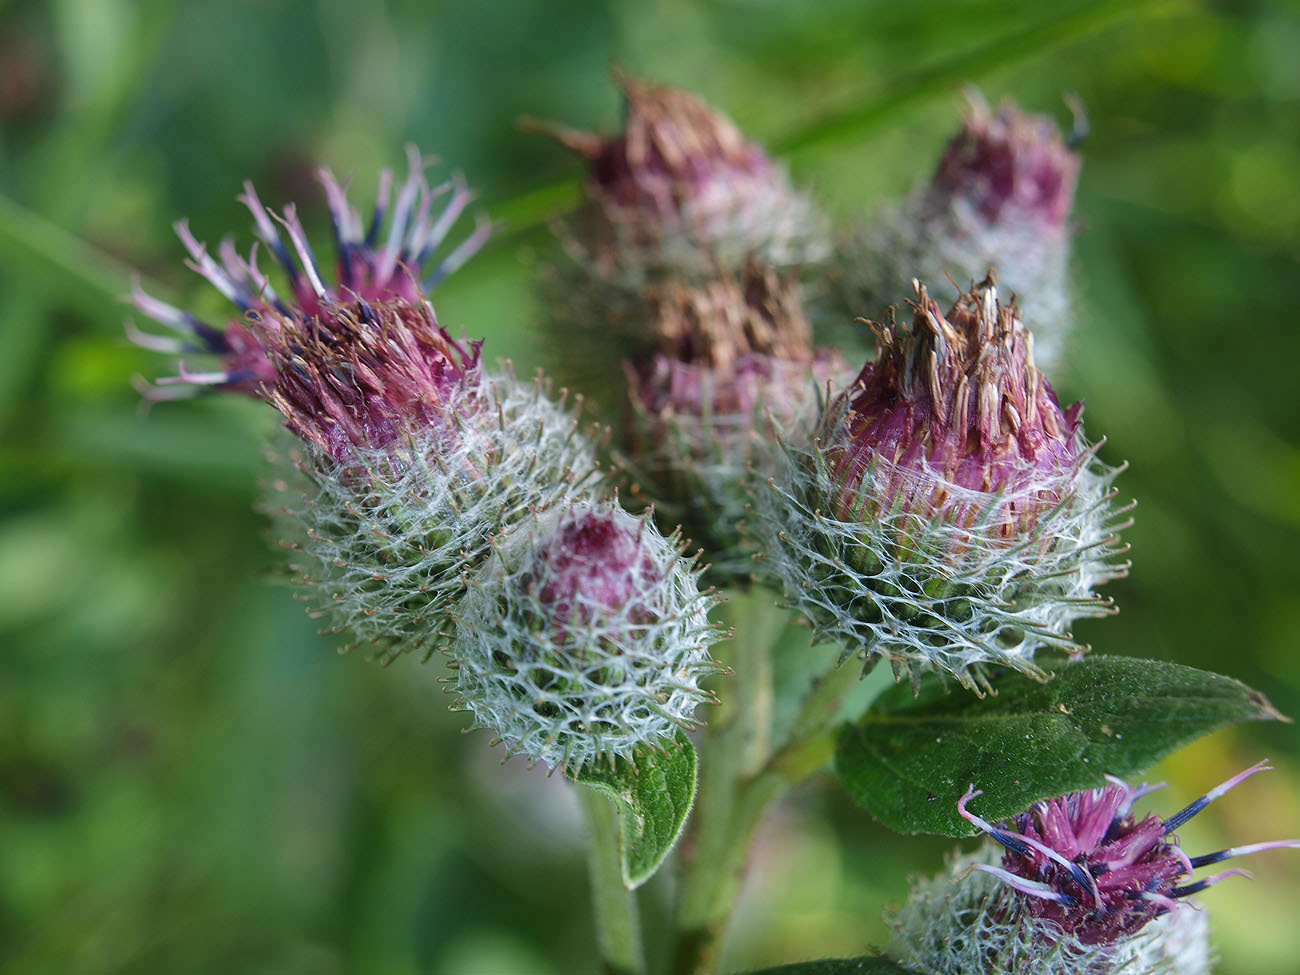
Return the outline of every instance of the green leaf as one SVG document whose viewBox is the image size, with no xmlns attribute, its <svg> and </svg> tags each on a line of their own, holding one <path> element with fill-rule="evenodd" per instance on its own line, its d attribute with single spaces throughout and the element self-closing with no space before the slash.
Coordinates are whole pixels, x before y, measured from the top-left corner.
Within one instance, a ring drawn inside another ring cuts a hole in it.
<svg viewBox="0 0 1300 975">
<path fill-rule="evenodd" d="M 981 699 L 964 693 L 949 693 L 936 678 L 925 678 L 915 699 L 902 685 L 887 690 L 857 724 L 844 727 L 838 738 L 835 767 L 840 782 L 859 805 L 884 824 L 900 832 L 964 836 L 974 832 L 955 810 L 957 801 L 971 784 L 984 791 L 976 808 L 983 818 L 994 821 L 1023 811 L 1035 800 L 1102 785 L 1104 774 L 1123 776 L 1138 773 L 1171 751 L 1200 736 L 1238 721 L 1284 719 L 1262 695 L 1233 679 L 1174 663 L 1097 655 L 1058 665 L 1053 679 L 1042 685 L 1011 671 L 992 680 L 995 695 Z"/>
<path fill-rule="evenodd" d="M 637 752 L 634 762 L 620 758 L 612 765 L 605 763 L 584 769 L 575 777 L 578 782 L 604 794 L 614 801 L 619 813 L 619 849 L 624 884 L 629 891 L 637 888 L 654 874 L 681 834 L 693 803 L 696 789 L 697 757 L 693 745 L 683 732 L 678 731 L 674 740 L 660 750 L 646 748 Z"/>
<path fill-rule="evenodd" d="M 750 975 L 914 975 L 913 970 L 904 967 L 880 955 L 873 954 L 841 959 L 826 959 L 798 963 L 753 971 Z"/>
</svg>

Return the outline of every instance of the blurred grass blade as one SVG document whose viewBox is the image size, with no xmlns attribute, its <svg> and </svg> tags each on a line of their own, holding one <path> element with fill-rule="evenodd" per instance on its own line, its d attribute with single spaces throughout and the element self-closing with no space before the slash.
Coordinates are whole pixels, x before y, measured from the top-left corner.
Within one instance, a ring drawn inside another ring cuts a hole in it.
<svg viewBox="0 0 1300 975">
<path fill-rule="evenodd" d="M 822 115 L 803 127 L 772 141 L 770 147 L 774 153 L 792 155 L 866 133 L 915 102 L 965 81 L 969 81 L 1024 60 L 1041 56 L 1140 15 L 1155 5 L 1156 0 L 1107 0 L 1086 6 L 1004 35 L 974 49 L 921 69 L 889 85 L 885 93 Z"/>
<path fill-rule="evenodd" d="M 97 318 L 104 313 L 105 299 L 115 301 L 129 292 L 131 272 L 129 268 L 55 223 L 7 197 L 0 195 L 0 256 L 8 269 L 59 285 L 59 299 L 73 304 Z"/>
<path fill-rule="evenodd" d="M 1007 34 L 973 50 L 921 70 L 889 85 L 886 92 L 822 115 L 804 127 L 771 141 L 774 153 L 797 154 L 852 137 L 861 137 L 906 107 L 963 80 L 974 79 L 1021 60 L 1042 55 L 1140 15 L 1163 0 L 1105 0 Z M 125 268 L 70 233 L 10 199 L 0 196 L 0 254 L 15 266 L 78 280 L 83 287 L 73 296 L 87 307 L 102 312 L 101 295 L 119 296 L 126 290 L 129 278 Z M 497 242 L 508 240 L 571 208 L 578 198 L 578 181 L 567 179 L 537 187 L 498 202 L 490 210 L 506 229 Z"/>
</svg>

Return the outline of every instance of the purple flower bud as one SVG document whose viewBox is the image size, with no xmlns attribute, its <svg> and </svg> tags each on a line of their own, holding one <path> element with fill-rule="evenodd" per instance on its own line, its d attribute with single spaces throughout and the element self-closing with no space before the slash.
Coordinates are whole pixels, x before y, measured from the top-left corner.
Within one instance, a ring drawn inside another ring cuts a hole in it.
<svg viewBox="0 0 1300 975">
<path fill-rule="evenodd" d="M 288 426 L 302 438 L 337 458 L 355 448 L 387 448 L 404 430 L 432 422 L 458 388 L 478 381 L 478 346 L 458 344 L 439 327 L 424 294 L 471 256 L 484 242 L 491 228 L 482 220 L 471 235 L 430 268 L 429 263 L 472 198 L 460 177 L 431 190 L 424 178 L 424 163 L 414 148 L 409 152 L 410 174 L 398 194 L 385 232 L 393 183 L 391 171 L 383 174 L 375 208 L 366 226 L 331 172 L 321 169 L 320 176 L 329 207 L 337 253 L 335 282 L 327 283 L 292 204 L 279 216 L 267 211 L 248 182 L 240 199 L 252 214 L 259 240 L 281 266 L 287 289 L 282 297 L 257 265 L 257 244 L 245 259 L 228 239 L 222 242 L 215 260 L 182 221 L 176 229 L 191 258 L 188 263 L 243 313 L 220 330 L 135 288 L 134 303 L 139 311 L 179 334 L 174 338 L 131 333 L 136 343 L 162 352 L 217 356 L 220 368 L 195 373 L 180 364 L 177 376 L 162 379 L 145 394 L 158 400 L 208 386 L 266 399 L 284 415 Z M 447 201 L 435 217 L 434 202 L 445 195 Z"/>
<path fill-rule="evenodd" d="M 753 497 L 765 571 L 822 636 L 839 642 L 846 656 L 887 657 L 898 676 L 934 666 L 978 691 L 985 664 L 998 663 L 1039 675 L 1032 655 L 1042 645 L 1081 652 L 1066 628 L 1077 617 L 1111 612 L 1093 588 L 1127 568 L 1115 563 L 1122 510 L 1114 510 L 1110 485 L 1117 471 L 1103 467 L 1082 435 L 1079 405 L 1063 409 L 1034 364 L 1032 341 L 1014 306 L 1000 306 L 991 277 L 944 314 L 918 282 L 913 326 L 876 326 L 881 356 L 863 369 L 855 386 L 828 404 L 812 446 L 790 449 L 783 470 Z"/>
<path fill-rule="evenodd" d="M 643 625 L 649 616 L 644 597 L 655 578 L 656 566 L 645 548 L 645 522 L 633 527 L 619 511 L 594 509 L 577 509 L 559 523 L 547 547 L 535 551 L 531 560 L 522 568 L 521 585 L 535 591 L 539 602 L 547 606 L 549 619 L 561 632 L 570 626 L 587 626 L 596 618 L 625 612 L 630 622 Z"/>
<path fill-rule="evenodd" d="M 1014 295 L 1036 332 L 1039 363 L 1050 371 L 1060 365 L 1072 315 L 1069 273 L 1070 218 L 1080 166 L 1079 156 L 1067 146 L 1051 118 L 1026 114 L 1007 102 L 994 113 L 976 90 L 970 90 L 968 112 L 959 133 L 947 144 L 931 181 L 899 206 L 883 209 L 860 223 L 844 246 L 846 299 L 854 312 L 882 308 L 904 297 L 913 278 L 925 279 L 945 303 L 969 282 L 981 280 L 990 268 L 997 268 L 1003 290 Z"/>
<path fill-rule="evenodd" d="M 1216 787 L 1164 822 L 1152 814 L 1139 819 L 1131 812 L 1136 800 L 1162 786 L 1132 787 L 1113 777 L 1105 787 L 1038 802 L 1009 822 L 994 826 L 969 811 L 966 805 L 981 793 L 972 787 L 957 804 L 962 816 L 1005 848 L 1000 866 L 982 864 L 975 868 L 990 874 L 1023 896 L 1016 900 L 1014 909 L 1050 923 L 1061 936 L 1080 946 L 1114 945 L 1133 936 L 1155 918 L 1181 908 L 1183 899 L 1243 871 L 1231 869 L 1203 879 L 1191 878 L 1196 869 L 1240 855 L 1280 848 L 1300 848 L 1300 840 L 1267 842 L 1191 857 L 1181 849 L 1174 831 L 1204 807 L 1255 773 L 1271 768 L 1263 761 Z"/>
<path fill-rule="evenodd" d="M 931 193 L 952 201 L 959 200 L 989 224 L 1004 222 L 1039 223 L 1045 231 L 1064 232 L 1073 204 L 1081 160 L 1065 144 L 1053 119 L 1026 114 L 1010 103 L 1002 104 L 995 114 L 977 94 L 971 98 L 970 107 L 960 132 L 947 146 L 933 178 Z"/>
</svg>

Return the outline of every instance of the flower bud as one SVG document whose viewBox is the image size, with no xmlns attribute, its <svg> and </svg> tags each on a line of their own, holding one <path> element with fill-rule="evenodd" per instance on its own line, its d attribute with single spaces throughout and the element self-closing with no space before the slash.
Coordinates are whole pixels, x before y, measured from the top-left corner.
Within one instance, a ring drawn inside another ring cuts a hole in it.
<svg viewBox="0 0 1300 975">
<path fill-rule="evenodd" d="M 693 729 L 695 707 L 713 698 L 699 682 L 720 669 L 711 662 L 707 648 L 722 635 L 706 618 L 715 597 L 698 589 L 698 571 L 680 556 L 678 545 L 660 535 L 650 520 L 629 515 L 615 503 L 577 502 L 516 526 L 496 543 L 492 557 L 475 573 L 458 608 L 453 648 L 457 695 L 479 726 L 491 730 L 510 752 L 574 773 L 597 758 L 631 757 L 636 746 L 664 746 L 677 729 Z"/>
<path fill-rule="evenodd" d="M 1072 313 L 1068 274 L 1070 235 L 1069 221 L 1080 164 L 1079 156 L 1065 143 L 1051 118 L 1025 114 L 1007 102 L 994 113 L 975 90 L 971 92 L 969 109 L 960 132 L 947 145 L 931 182 L 895 211 L 881 213 L 859 227 L 847 247 L 850 265 L 845 274 L 853 308 L 881 308 L 900 299 L 913 276 L 931 282 L 949 300 L 965 283 L 982 279 L 989 268 L 997 267 L 1003 290 L 1015 295 L 1035 329 L 1039 364 L 1051 371 L 1059 367 Z M 949 291 L 942 286 L 946 278 L 959 286 Z"/>
<path fill-rule="evenodd" d="M 751 469 L 765 477 L 774 472 L 780 452 L 778 440 L 807 441 L 816 418 L 819 398 L 829 383 L 846 384 L 846 368 L 836 349 L 813 349 L 810 330 L 801 306 L 798 281 L 751 260 L 739 279 L 725 275 L 693 288 L 675 280 L 655 294 L 653 317 L 657 354 L 625 363 L 631 414 L 626 440 L 631 463 L 660 510 L 680 519 L 690 537 L 702 545 L 711 564 L 711 578 L 721 582 L 747 577 L 753 569 L 739 530 L 749 501 L 742 482 Z"/>
<path fill-rule="evenodd" d="M 1080 404 L 1063 409 L 1034 363 L 1032 338 L 1014 305 L 1002 307 L 991 279 L 958 299 L 946 316 L 918 282 L 913 326 L 876 325 L 880 357 L 865 366 L 854 387 L 829 405 L 821 420 L 819 438 L 810 451 L 791 450 L 784 473 L 756 492 L 757 526 L 765 547 L 765 570 L 822 635 L 840 641 L 844 654 L 887 657 L 898 676 L 929 667 L 948 672 L 973 690 L 981 687 L 983 665 L 1001 663 L 1038 676 L 1033 651 L 1044 645 L 1080 652 L 1065 627 L 1076 618 L 1110 611 L 1092 589 L 1126 568 L 1115 564 L 1119 512 L 1113 508 L 1110 483 L 1118 471 L 1101 466 L 1082 434 Z"/>
<path fill-rule="evenodd" d="M 994 826 L 969 811 L 968 804 L 981 794 L 972 786 L 957 804 L 960 815 L 999 844 L 1004 852 L 998 865 L 986 855 L 966 859 L 950 877 L 920 884 L 894 922 L 899 961 L 939 973 L 975 971 L 1086 973 L 1090 975 L 1209 972 L 1209 956 L 1203 913 L 1185 899 L 1241 871 L 1231 870 L 1193 881 L 1194 870 L 1240 855 L 1282 848 L 1300 848 L 1300 840 L 1259 843 L 1189 858 L 1173 832 L 1222 794 L 1269 765 L 1262 761 L 1210 791 L 1165 821 L 1151 814 L 1139 820 L 1132 811 L 1137 800 L 1162 786 L 1132 787 L 1110 776 L 1106 787 L 1041 801 L 1007 823 Z"/>
</svg>

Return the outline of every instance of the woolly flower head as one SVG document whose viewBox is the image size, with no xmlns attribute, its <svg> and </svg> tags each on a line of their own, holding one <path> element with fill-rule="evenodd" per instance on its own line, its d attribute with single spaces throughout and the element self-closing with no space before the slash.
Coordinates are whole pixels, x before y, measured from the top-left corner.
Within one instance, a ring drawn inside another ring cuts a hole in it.
<svg viewBox="0 0 1300 975">
<path fill-rule="evenodd" d="M 424 162 L 412 150 L 411 170 L 389 214 L 393 176 L 383 173 L 374 213 L 365 227 L 332 174 L 321 171 L 337 247 L 336 282 L 328 284 L 292 205 L 273 218 L 248 183 L 241 199 L 252 214 L 259 239 L 281 265 L 285 284 L 281 295 L 258 267 L 256 244 L 245 259 L 227 239 L 214 260 L 182 221 L 176 228 L 196 269 L 243 313 L 219 329 L 135 289 L 138 310 L 180 334 L 174 338 L 132 333 L 138 344 L 182 356 L 207 354 L 220 360 L 217 368 L 195 373 L 181 363 L 176 376 L 159 380 L 145 395 L 160 399 L 207 388 L 255 396 L 274 406 L 304 445 L 283 451 L 288 461 L 272 479 L 271 511 L 294 555 L 300 582 L 336 631 L 378 646 L 383 656 L 410 650 L 426 652 L 439 643 L 464 567 L 485 557 L 492 532 L 591 485 L 595 450 L 563 408 L 551 403 L 543 387 L 485 373 L 476 343 L 457 342 L 440 326 L 424 293 L 476 252 L 489 231 L 486 222 L 426 271 L 472 197 L 459 179 L 432 190 L 424 180 Z M 435 217 L 434 204 L 445 195 L 446 203 Z"/>
<path fill-rule="evenodd" d="M 628 514 L 615 502 L 577 502 L 546 512 L 533 522 L 520 523 L 496 544 L 492 557 L 475 573 L 458 608 L 454 645 L 457 695 L 479 726 L 491 730 L 513 752 L 573 772 L 598 759 L 629 758 L 637 746 L 664 747 L 678 729 L 694 728 L 696 706 L 712 699 L 699 682 L 716 671 L 707 648 L 722 635 L 706 618 L 715 598 L 698 590 L 698 572 L 681 557 L 677 543 L 660 535 L 651 521 Z"/>
<path fill-rule="evenodd" d="M 291 449 L 283 453 L 268 508 L 291 555 L 295 578 L 332 632 L 348 636 L 347 648 L 366 644 L 387 661 L 404 652 L 427 655 L 442 646 L 450 629 L 450 613 L 464 592 L 464 573 L 488 557 L 493 534 L 595 488 L 598 479 L 594 443 L 580 431 L 577 418 L 550 397 L 546 382 L 522 382 L 509 373 L 490 377 L 449 403 L 448 420 L 411 435 L 403 449 L 377 448 L 353 451 L 344 462 Z"/>
<path fill-rule="evenodd" d="M 1005 290 L 1016 295 L 1035 330 L 1039 363 L 1052 370 L 1060 363 L 1072 313 L 1068 271 L 1070 235 L 1069 221 L 1080 165 L 1079 157 L 1065 142 L 1051 118 L 1026 114 L 1009 102 L 993 111 L 974 89 L 961 131 L 947 144 L 931 181 L 896 210 L 882 212 L 860 225 L 846 248 L 849 262 L 845 275 L 855 307 L 883 307 L 901 298 L 914 275 L 941 287 L 947 275 L 960 282 L 980 279 L 988 267 L 997 267 Z"/>
<path fill-rule="evenodd" d="M 553 363 L 569 381 L 593 393 L 622 394 L 607 387 L 622 358 L 656 352 L 651 337 L 656 292 L 674 281 L 692 289 L 724 276 L 739 274 L 751 255 L 778 272 L 802 272 L 819 265 L 831 254 L 826 224 L 809 199 L 793 188 L 786 172 L 724 117 L 688 91 L 616 77 L 626 99 L 625 131 L 610 137 L 547 125 L 544 130 L 583 157 L 589 165 L 582 204 L 572 216 L 556 223 L 555 231 L 567 254 L 541 269 L 541 295 L 551 330 L 587 350 L 580 364 L 570 355 Z"/>
<path fill-rule="evenodd" d="M 638 278 L 655 269 L 704 270 L 717 258 L 734 265 L 751 252 L 778 266 L 823 259 L 828 251 L 822 222 L 806 197 L 795 192 L 786 173 L 725 116 L 688 91 L 615 75 L 626 104 L 624 131 L 613 138 L 556 126 L 543 126 L 543 130 L 584 158 L 589 168 L 584 186 L 589 203 L 572 229 L 573 241 L 604 274 L 621 271 Z"/>
<path fill-rule="evenodd" d="M 649 480 L 645 486 L 657 502 L 682 520 L 689 535 L 704 546 L 715 580 L 749 575 L 753 560 L 743 557 L 739 526 L 748 503 L 742 483 L 748 469 L 772 473 L 779 455 L 778 439 L 807 440 L 815 423 L 819 394 L 829 382 L 846 383 L 846 367 L 835 349 L 813 349 L 810 329 L 800 303 L 798 282 L 791 274 L 781 275 L 751 258 L 740 276 L 724 275 L 695 288 L 675 280 L 653 296 L 652 331 L 658 352 L 624 362 L 631 412 L 625 440 L 633 466 Z"/>
<path fill-rule="evenodd" d="M 1209 972 L 1209 955 L 1203 914 L 1184 900 L 1241 871 L 1232 869 L 1204 879 L 1191 879 L 1195 870 L 1236 856 L 1280 848 L 1300 848 L 1300 840 L 1265 842 L 1190 858 L 1180 847 L 1174 831 L 1220 796 L 1268 765 L 1263 761 L 1218 786 L 1163 822 L 1152 814 L 1139 819 L 1132 812 L 1137 800 L 1161 786 L 1132 787 L 1113 777 L 1105 787 L 1041 801 L 1010 821 L 994 826 L 969 811 L 968 804 L 981 793 L 971 788 L 957 805 L 961 815 L 1003 847 L 999 865 L 985 855 L 966 859 L 951 876 L 919 885 L 894 921 L 900 960 L 939 973 L 990 970 L 996 971 L 1144 975 Z"/>
<path fill-rule="evenodd" d="M 1081 652 L 1065 628 L 1076 618 L 1109 611 L 1092 590 L 1124 570 L 1116 562 L 1118 519 L 1110 484 L 1117 471 L 1101 466 L 1082 435 L 1080 404 L 1063 409 L 1033 361 L 1032 339 L 1014 306 L 1001 306 L 991 278 L 958 300 L 946 315 L 918 282 L 911 330 L 890 322 L 876 328 L 880 357 L 864 367 L 854 387 L 829 404 L 811 449 L 789 448 L 784 471 L 755 490 L 756 524 L 764 549 L 765 570 L 821 636 L 839 641 L 845 654 L 887 658 L 898 676 L 928 667 L 947 672 L 972 689 L 980 689 L 985 664 L 1008 665 L 1037 676 L 1032 654 L 1044 644 Z"/>
</svg>

